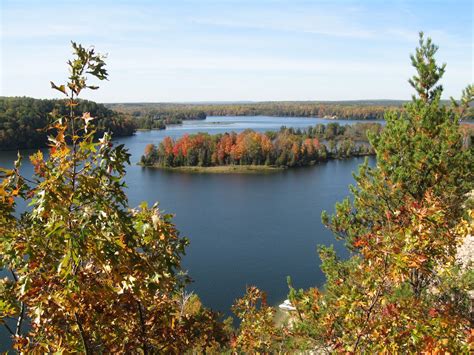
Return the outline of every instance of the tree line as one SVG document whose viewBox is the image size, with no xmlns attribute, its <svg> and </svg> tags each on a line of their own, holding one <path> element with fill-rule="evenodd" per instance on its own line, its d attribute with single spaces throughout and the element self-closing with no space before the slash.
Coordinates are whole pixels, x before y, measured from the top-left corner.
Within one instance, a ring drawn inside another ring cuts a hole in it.
<svg viewBox="0 0 474 355">
<path fill-rule="evenodd" d="M 197 114 L 201 112 L 208 116 L 270 116 L 293 117 L 316 117 L 327 118 L 372 120 L 383 119 L 385 112 L 394 110 L 401 112 L 403 109 L 403 101 L 396 101 L 388 100 L 386 101 L 352 101 L 330 102 L 316 102 L 310 101 L 306 102 L 272 102 L 209 104 L 173 104 L 169 103 L 117 104 L 108 104 L 109 107 L 115 110 L 133 115 L 137 117 L 145 117 L 151 115 L 156 115 L 160 116 L 184 114 L 192 119 Z"/>
<path fill-rule="evenodd" d="M 48 132 L 44 129 L 48 125 L 52 118 L 51 113 L 55 113 L 64 115 L 68 112 L 63 100 L 36 99 L 27 97 L 0 97 L 0 150 L 32 148 L 38 148 L 47 146 L 47 141 Z M 96 123 L 97 136 L 101 136 L 103 132 L 108 131 L 112 132 L 116 136 L 128 136 L 133 134 L 136 128 L 136 124 L 129 114 L 115 112 L 101 104 L 86 100 L 78 100 L 76 110 L 83 112 L 89 112 L 91 116 L 96 118 Z"/>
<path fill-rule="evenodd" d="M 237 134 L 236 132 L 212 135 L 204 133 L 183 136 L 175 141 L 170 137 L 165 137 L 161 143 L 157 146 L 150 144 L 146 146 L 144 154 L 141 159 L 141 163 L 146 166 L 155 165 L 165 167 L 194 166 L 245 165 L 262 165 L 284 167 L 307 166 L 327 159 L 374 154 L 368 143 L 368 131 L 378 135 L 381 130 L 381 125 L 377 123 L 357 123 L 353 125 L 341 125 L 337 123 L 325 124 L 319 124 L 304 130 L 283 127 L 277 132 L 260 133 L 249 129 Z"/>
</svg>

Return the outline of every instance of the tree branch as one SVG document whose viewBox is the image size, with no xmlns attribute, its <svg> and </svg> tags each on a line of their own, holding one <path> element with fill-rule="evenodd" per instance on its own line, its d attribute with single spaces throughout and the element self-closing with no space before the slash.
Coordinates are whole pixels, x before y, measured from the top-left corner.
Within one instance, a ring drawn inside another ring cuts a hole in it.
<svg viewBox="0 0 474 355">
<path fill-rule="evenodd" d="M 11 268 L 10 267 L 10 271 L 15 282 L 18 282 L 18 278 L 13 269 Z"/>
<path fill-rule="evenodd" d="M 366 327 L 371 315 L 372 311 L 376 304 L 376 302 L 377 302 L 381 292 L 379 287 L 371 305 L 368 310 L 366 316 L 365 326 L 363 328 L 360 332 L 355 343 L 353 352 L 356 353 L 359 343 L 364 333 L 363 330 L 365 330 Z"/>
<path fill-rule="evenodd" d="M 8 325 L 7 323 L 3 323 L 3 324 L 9 333 L 13 336 L 15 336 L 15 334 L 12 330 Z"/>
<path fill-rule="evenodd" d="M 84 332 L 81 322 L 79 320 L 77 313 L 74 313 L 76 323 L 78 326 L 82 344 L 84 351 L 86 355 L 91 354 L 90 350 L 89 350 Z"/>
<path fill-rule="evenodd" d="M 21 302 L 21 310 L 20 315 L 17 321 L 15 333 L 15 336 L 20 336 L 21 334 L 21 329 L 25 314 L 25 310 L 26 308 L 24 302 Z"/>
<path fill-rule="evenodd" d="M 142 339 L 143 345 L 142 343 L 143 351 L 144 355 L 147 355 L 148 353 L 148 346 L 147 341 L 145 324 L 144 317 L 142 309 L 142 305 L 141 305 L 140 301 L 137 300 L 137 302 L 139 313 L 140 322 L 141 326 Z"/>
</svg>

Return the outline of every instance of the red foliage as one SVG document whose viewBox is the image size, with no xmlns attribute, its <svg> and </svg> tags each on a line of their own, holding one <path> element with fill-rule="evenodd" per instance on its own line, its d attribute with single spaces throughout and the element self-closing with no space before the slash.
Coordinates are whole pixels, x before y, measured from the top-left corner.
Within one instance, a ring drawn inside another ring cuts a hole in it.
<svg viewBox="0 0 474 355">
<path fill-rule="evenodd" d="M 170 137 L 165 137 L 162 143 L 166 154 L 172 154 L 173 152 L 174 146 L 174 142 L 172 138 Z"/>
<path fill-rule="evenodd" d="M 146 155 L 144 156 L 149 156 L 151 154 L 155 147 L 153 144 L 147 144 L 145 148 L 144 154 Z"/>
</svg>

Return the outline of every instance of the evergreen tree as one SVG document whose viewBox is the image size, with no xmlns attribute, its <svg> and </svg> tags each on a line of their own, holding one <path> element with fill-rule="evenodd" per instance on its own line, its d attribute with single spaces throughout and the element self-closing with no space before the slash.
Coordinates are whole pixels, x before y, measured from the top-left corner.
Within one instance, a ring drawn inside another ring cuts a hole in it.
<svg viewBox="0 0 474 355">
<path fill-rule="evenodd" d="M 408 352 L 429 351 L 468 352 L 471 323 L 468 291 L 473 289 L 472 267 L 465 271 L 455 260 L 456 248 L 472 230 L 472 210 L 465 210 L 466 194 L 474 188 L 474 161 L 472 148 L 463 149 L 459 123 L 474 94 L 472 85 L 465 90 L 461 103 L 448 108 L 440 103 L 442 88 L 439 82 L 445 70 L 445 65 L 438 66 L 435 59 L 437 47 L 421 33 L 419 46 L 411 59 L 417 73 L 410 81 L 417 93 L 401 114 L 391 113 L 386 115 L 386 126 L 379 136 L 371 135 L 371 143 L 377 155 L 377 165 L 372 169 L 366 161 L 356 177 L 357 187 L 350 187 L 353 197 L 337 204 L 335 214 L 331 219 L 324 213 L 322 219 L 339 239 L 343 239 L 354 254 L 349 260 L 339 261 L 332 248 L 320 248 L 322 268 L 327 278 L 324 293 L 314 289 L 306 291 L 291 290 L 290 298 L 298 309 L 299 318 L 292 328 L 293 336 L 305 339 L 307 348 L 334 351 L 367 352 Z"/>
</svg>

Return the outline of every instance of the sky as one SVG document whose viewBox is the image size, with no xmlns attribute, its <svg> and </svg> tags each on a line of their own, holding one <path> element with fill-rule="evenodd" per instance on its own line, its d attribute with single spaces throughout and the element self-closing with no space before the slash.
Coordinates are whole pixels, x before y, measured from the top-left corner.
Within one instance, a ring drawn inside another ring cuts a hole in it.
<svg viewBox="0 0 474 355">
<path fill-rule="evenodd" d="M 459 97 L 462 89 L 473 80 L 473 1 L 376 1 L 372 0 L 336 1 L 199 0 L 149 1 L 100 1 L 0 0 L 0 96 L 29 96 L 37 98 L 55 98 L 58 94 L 49 88 L 51 80 L 59 84 L 67 79 L 66 61 L 72 56 L 71 40 L 87 46 L 93 45 L 99 53 L 106 53 L 110 81 L 100 83 L 100 90 L 85 93 L 84 98 L 102 102 L 179 102 L 226 101 L 405 99 L 410 99 L 413 91 L 407 81 L 414 73 L 409 57 L 417 45 L 419 31 L 423 30 L 439 46 L 438 59 L 448 65 L 442 82 L 445 88 L 444 97 Z"/>
</svg>

